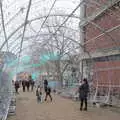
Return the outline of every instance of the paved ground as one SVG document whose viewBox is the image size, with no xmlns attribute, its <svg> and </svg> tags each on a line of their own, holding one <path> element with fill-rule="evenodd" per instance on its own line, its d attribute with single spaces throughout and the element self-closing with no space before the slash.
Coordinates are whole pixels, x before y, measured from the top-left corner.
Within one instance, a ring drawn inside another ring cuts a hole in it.
<svg viewBox="0 0 120 120">
<path fill-rule="evenodd" d="M 36 101 L 36 98 L 35 93 L 28 92 L 24 93 L 21 92 L 20 95 L 17 96 L 17 105 L 16 116 L 9 117 L 8 120 L 115 120 L 120 120 L 120 113 L 113 112 L 108 110 L 109 109 L 96 108 L 90 107 L 88 111 L 89 112 L 82 111 L 84 112 L 79 111 L 79 103 L 71 101 L 72 100 L 64 99 L 56 95 L 52 96 L 54 97 L 54 99 L 52 103 L 48 101 L 49 102 L 43 102 L 42 104 L 38 104 Z"/>
</svg>

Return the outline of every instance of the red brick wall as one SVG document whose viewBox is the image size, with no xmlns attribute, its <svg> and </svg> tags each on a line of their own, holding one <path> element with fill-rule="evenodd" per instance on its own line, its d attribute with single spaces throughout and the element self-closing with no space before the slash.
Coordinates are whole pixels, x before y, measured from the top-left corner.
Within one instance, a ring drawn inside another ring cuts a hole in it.
<svg viewBox="0 0 120 120">
<path fill-rule="evenodd" d="M 100 9 L 102 5 L 103 6 L 103 5 L 108 3 L 108 0 L 98 0 L 98 2 L 95 2 L 95 0 L 89 0 L 89 1 L 88 0 L 86 5 L 86 16 L 89 16 L 94 13 L 93 12 L 95 12 L 97 9 Z M 97 0 L 96 1 L 97 1 Z"/>
<path fill-rule="evenodd" d="M 120 28 L 111 32 L 107 33 L 114 39 L 112 39 L 105 34 L 98 38 L 94 40 L 93 39 L 99 35 L 103 33 L 103 32 L 94 25 L 90 23 L 85 26 L 85 37 L 86 35 L 85 41 L 87 44 L 86 43 L 85 48 L 87 51 L 94 52 L 99 49 L 106 49 L 114 47 L 119 47 L 120 45 Z M 111 10 L 106 11 L 105 13 L 99 16 L 93 21 L 92 22 L 96 24 L 102 28 L 103 30 L 107 30 L 112 29 L 112 28 L 117 26 L 120 25 L 120 9 L 116 9 L 113 7 L 112 6 Z M 105 0 L 100 0 L 103 1 L 107 1 Z M 115 40 L 116 42 L 112 41 Z"/>
<path fill-rule="evenodd" d="M 94 71 L 93 80 L 95 87 L 97 83 L 97 79 L 98 80 L 98 84 L 101 85 L 106 85 L 104 86 L 108 85 L 106 86 L 113 85 L 120 85 L 120 61 L 113 61 L 109 62 L 96 62 L 94 65 Z M 107 69 L 110 68 L 112 69 Z"/>
</svg>

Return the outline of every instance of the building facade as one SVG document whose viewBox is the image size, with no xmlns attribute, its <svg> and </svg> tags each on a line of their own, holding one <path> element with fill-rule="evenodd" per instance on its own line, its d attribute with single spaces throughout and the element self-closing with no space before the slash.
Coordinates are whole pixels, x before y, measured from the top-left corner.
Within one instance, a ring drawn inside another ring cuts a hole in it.
<svg viewBox="0 0 120 120">
<path fill-rule="evenodd" d="M 80 22 L 80 27 L 82 30 L 82 39 L 84 47 L 83 53 L 82 54 L 83 72 L 83 76 L 88 78 L 92 80 L 93 84 L 94 87 L 97 88 L 97 93 L 99 89 L 101 91 L 104 93 L 106 92 L 109 93 L 114 93 L 120 91 L 120 0 L 89 0 L 89 2 L 84 2 L 87 4 L 85 4 L 83 9 L 84 13 L 84 17 L 83 21 Z"/>
</svg>

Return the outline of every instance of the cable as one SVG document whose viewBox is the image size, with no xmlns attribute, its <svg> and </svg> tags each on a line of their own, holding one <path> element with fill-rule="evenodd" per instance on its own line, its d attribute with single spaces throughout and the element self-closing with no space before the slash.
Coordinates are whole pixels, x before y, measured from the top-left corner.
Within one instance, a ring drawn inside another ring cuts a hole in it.
<svg viewBox="0 0 120 120">
<path fill-rule="evenodd" d="M 54 1 L 50 9 L 48 14 L 42 24 L 39 31 L 38 31 L 37 35 L 39 35 L 39 33 L 40 33 L 43 26 L 47 20 L 48 16 L 49 17 L 52 10 L 57 0 L 54 0 Z M 34 38 L 37 39 L 37 38 L 38 37 Z"/>
<path fill-rule="evenodd" d="M 24 23 L 20 24 L 22 25 L 19 25 L 17 29 L 16 29 L 9 35 L 7 40 L 9 40 L 16 32 L 17 34 L 17 30 L 18 32 L 24 25 Z M 46 17 L 44 16 L 45 17 L 41 17 L 35 18 L 33 19 L 28 21 L 28 23 L 32 22 L 39 19 Z M 0 52 L 6 43 L 6 41 L 4 41 L 2 45 L 0 47 Z M 80 17 L 74 16 L 71 17 L 79 18 Z M 68 16 L 66 15 L 59 15 L 62 16 Z M 53 16 L 55 15 L 50 15 Z"/>
<path fill-rule="evenodd" d="M 51 40 L 51 39 L 54 34 L 58 34 L 57 33 L 60 29 L 68 20 L 76 11 L 84 2 L 84 0 L 82 0 L 78 5 L 68 16 L 64 21 L 53 34 L 49 37 L 48 41 Z M 47 43 L 46 42 L 46 44 L 47 44 Z"/>
<path fill-rule="evenodd" d="M 4 16 L 2 6 L 2 1 L 0 0 L 0 8 L 1 12 L 2 24 L 4 35 L 5 40 L 7 43 L 7 51 L 9 51 L 8 43 L 6 31 L 4 21 Z"/>
<path fill-rule="evenodd" d="M 38 31 L 38 35 L 46 21 L 50 14 L 57 0 L 55 0 L 53 4 L 52 5 L 52 6 L 49 11 L 49 12 L 41 26 L 39 32 Z M 27 22 L 26 21 L 24 28 L 23 35 L 21 43 L 20 52 L 21 54 L 23 40 L 26 27 Z M 29 15 L 26 15 L 26 19 L 27 17 Z M 29 12 L 28 10 L 27 14 Z M 20 58 L 20 53 L 19 56 Z M 30 1 L 31 1 L 32 0 L 30 0 Z M 30 2 L 30 4 L 31 4 L 31 3 Z M 30 6 L 30 5 L 29 4 L 29 6 Z"/>
<path fill-rule="evenodd" d="M 23 42 L 26 29 L 27 22 L 28 18 L 31 5 L 32 1 L 33 0 L 29 0 L 29 3 L 27 12 L 25 20 L 24 31 L 23 29 L 23 34 L 20 46 L 19 57 L 20 59 L 22 48 Z"/>
<path fill-rule="evenodd" d="M 5 25 L 6 27 L 9 23 L 10 25 L 10 21 L 11 23 L 15 18 L 16 17 L 25 9 L 23 8 L 22 8 L 17 12 L 16 12 L 14 16 L 11 17 Z M 0 29 L 0 34 L 2 32 Z"/>
<path fill-rule="evenodd" d="M 20 45 L 20 51 L 18 53 L 18 66 L 16 66 L 16 74 L 20 63 L 20 59 L 21 55 L 23 42 L 25 33 L 28 20 L 28 18 L 31 6 L 32 0 L 29 0 L 28 8 L 27 11 L 25 20 L 24 27 L 23 31 L 22 38 Z"/>
</svg>

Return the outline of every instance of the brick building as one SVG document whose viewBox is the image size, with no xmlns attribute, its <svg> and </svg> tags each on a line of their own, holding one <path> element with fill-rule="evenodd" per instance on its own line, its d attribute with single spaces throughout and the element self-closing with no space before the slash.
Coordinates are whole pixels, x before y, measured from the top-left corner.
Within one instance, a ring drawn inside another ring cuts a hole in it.
<svg viewBox="0 0 120 120">
<path fill-rule="evenodd" d="M 83 12 L 84 12 L 84 20 L 80 22 L 80 26 L 82 30 L 82 35 L 81 39 L 84 46 L 84 50 L 82 55 L 83 67 L 83 75 L 88 78 L 93 80 L 93 84 L 95 87 L 102 88 L 107 88 L 107 89 L 111 87 L 111 90 L 115 91 L 115 89 L 120 90 L 120 0 L 90 0 L 84 3 L 87 3 L 82 6 L 82 12 Z M 82 18 L 83 17 L 83 13 L 82 14 Z"/>
</svg>

